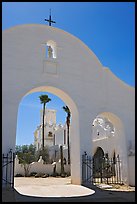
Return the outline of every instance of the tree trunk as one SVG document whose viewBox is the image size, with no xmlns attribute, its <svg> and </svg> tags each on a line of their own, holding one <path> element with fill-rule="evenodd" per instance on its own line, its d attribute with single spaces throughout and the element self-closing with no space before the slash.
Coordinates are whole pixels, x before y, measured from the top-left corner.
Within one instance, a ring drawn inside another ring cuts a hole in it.
<svg viewBox="0 0 137 204">
<path fill-rule="evenodd" d="M 68 149 L 68 164 L 70 164 L 70 151 L 69 138 L 69 124 L 67 127 L 67 137 Z"/>
<path fill-rule="evenodd" d="M 44 152 L 44 122 L 45 110 L 45 102 L 43 105 L 43 125 L 42 138 L 42 149 Z"/>
<path fill-rule="evenodd" d="M 64 168 L 63 157 L 63 146 L 61 144 L 60 148 L 60 152 L 61 162 L 61 176 L 64 172 Z"/>
<path fill-rule="evenodd" d="M 29 171 L 30 165 L 28 164 L 24 164 L 25 177 L 29 176 Z"/>
</svg>

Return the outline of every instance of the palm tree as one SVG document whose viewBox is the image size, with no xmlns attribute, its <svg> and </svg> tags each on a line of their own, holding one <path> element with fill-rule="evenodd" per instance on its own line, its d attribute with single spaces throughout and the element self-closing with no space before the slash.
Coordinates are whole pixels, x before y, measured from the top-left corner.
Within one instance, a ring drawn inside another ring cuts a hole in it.
<svg viewBox="0 0 137 204">
<path fill-rule="evenodd" d="M 46 103 L 47 103 L 52 100 L 49 98 L 48 99 L 48 95 L 42 95 L 40 96 L 39 96 L 41 103 L 42 105 L 43 103 L 43 125 L 42 138 L 42 149 L 44 152 L 44 119 L 45 113 Z"/>
<path fill-rule="evenodd" d="M 68 164 L 70 164 L 70 151 L 69 138 L 69 133 L 70 121 L 71 113 L 68 107 L 69 106 L 63 106 L 63 110 L 67 113 L 66 121 L 67 127 L 67 137 L 68 151 Z"/>
</svg>

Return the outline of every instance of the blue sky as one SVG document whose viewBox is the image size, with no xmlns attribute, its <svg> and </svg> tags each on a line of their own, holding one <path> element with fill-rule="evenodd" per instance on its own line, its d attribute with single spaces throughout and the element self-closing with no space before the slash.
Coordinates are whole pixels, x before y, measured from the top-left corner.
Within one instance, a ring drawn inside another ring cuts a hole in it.
<svg viewBox="0 0 137 204">
<path fill-rule="evenodd" d="M 85 43 L 96 55 L 102 64 L 102 65 L 107 67 L 118 77 L 126 83 L 134 87 L 135 85 L 135 2 L 2 2 L 2 29 L 4 30 L 16 25 L 27 24 L 49 24 L 43 20 L 49 17 L 49 11 L 51 8 L 52 14 L 52 19 L 57 22 L 53 26 L 66 31 L 77 37 Z M 23 99 L 20 105 L 18 117 L 17 140 L 17 144 L 25 144 L 33 142 L 33 133 L 39 122 L 39 112 L 41 105 L 38 100 L 37 97 L 39 93 L 30 95 Z M 51 95 L 53 103 L 49 103 L 46 107 L 51 108 L 57 106 L 57 108 L 61 107 L 64 103 L 52 95 Z M 65 113 L 58 109 L 57 122 L 63 122 L 65 119 Z"/>
<path fill-rule="evenodd" d="M 66 114 L 62 108 L 62 107 L 66 105 L 60 98 L 50 93 L 46 92 L 35 92 L 24 97 L 20 103 L 18 111 L 18 123 L 17 127 L 16 144 L 20 145 L 24 144 L 28 144 L 33 143 L 34 137 L 34 135 L 33 134 L 36 129 L 39 124 L 40 126 L 40 111 L 43 107 L 43 103 L 42 105 L 39 98 L 39 96 L 43 94 L 47 94 L 51 101 L 47 103 L 46 108 L 50 109 L 54 109 L 57 111 L 56 118 L 57 124 L 61 123 L 64 124 L 66 119 Z"/>
</svg>

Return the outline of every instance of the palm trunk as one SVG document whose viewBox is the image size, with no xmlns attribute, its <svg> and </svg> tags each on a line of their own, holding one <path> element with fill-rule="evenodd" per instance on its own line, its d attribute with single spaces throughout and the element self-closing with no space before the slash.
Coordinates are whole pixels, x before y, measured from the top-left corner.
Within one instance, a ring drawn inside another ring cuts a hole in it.
<svg viewBox="0 0 137 204">
<path fill-rule="evenodd" d="M 61 144 L 60 148 L 60 152 L 61 164 L 61 176 L 64 172 L 64 168 L 63 157 L 63 146 Z"/>
<path fill-rule="evenodd" d="M 69 124 L 67 127 L 67 137 L 68 149 L 68 164 L 70 164 L 70 151 L 69 138 Z"/>
<path fill-rule="evenodd" d="M 43 105 L 43 125 L 42 138 L 42 149 L 44 152 L 44 122 L 45 110 L 45 102 Z"/>
</svg>

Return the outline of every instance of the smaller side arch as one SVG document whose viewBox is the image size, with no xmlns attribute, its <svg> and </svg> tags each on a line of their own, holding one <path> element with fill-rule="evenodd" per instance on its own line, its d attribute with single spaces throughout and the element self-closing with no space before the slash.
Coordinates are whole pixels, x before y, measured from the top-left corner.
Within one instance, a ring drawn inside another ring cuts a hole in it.
<svg viewBox="0 0 137 204">
<path fill-rule="evenodd" d="M 106 152 L 104 153 L 108 152 L 109 157 L 113 157 L 114 151 L 115 151 L 116 156 L 119 155 L 121 162 L 122 177 L 122 181 L 127 184 L 129 183 L 128 166 L 127 150 L 126 145 L 126 140 L 124 128 L 122 121 L 118 116 L 113 113 L 109 112 L 102 112 L 97 115 L 96 118 L 107 118 L 108 122 L 109 120 L 109 126 L 112 122 L 112 126 L 110 126 L 111 128 L 112 132 L 110 132 L 110 135 L 106 134 L 104 134 L 104 129 L 103 123 L 101 124 L 103 128 L 102 129 L 100 125 L 100 132 L 102 131 L 103 137 L 100 133 L 99 135 L 100 137 L 98 138 L 95 134 L 94 136 L 92 135 L 92 144 L 94 149 L 99 146 Z M 93 130 L 95 128 L 93 123 L 92 129 L 92 134 L 93 134 L 97 133 Z M 100 123 L 103 121 L 99 121 Z M 94 138 L 96 139 L 93 139 Z"/>
</svg>

